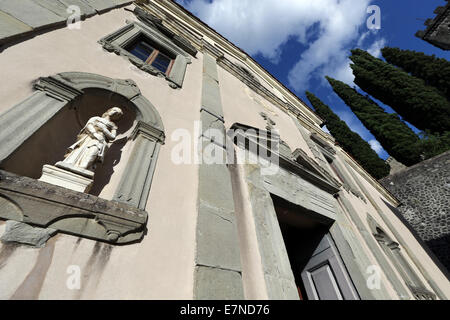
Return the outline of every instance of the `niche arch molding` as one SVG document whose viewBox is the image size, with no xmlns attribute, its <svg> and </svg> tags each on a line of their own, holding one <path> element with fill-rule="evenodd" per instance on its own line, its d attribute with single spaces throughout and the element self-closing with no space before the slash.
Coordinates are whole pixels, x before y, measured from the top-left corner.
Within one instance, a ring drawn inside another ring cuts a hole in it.
<svg viewBox="0 0 450 320">
<path fill-rule="evenodd" d="M 40 227 L 56 226 L 59 231 L 97 240 L 118 243 L 127 243 L 139 241 L 145 233 L 148 216 L 145 209 L 160 148 L 164 143 L 165 138 L 163 122 L 157 110 L 142 94 L 135 82 L 129 79 L 114 79 L 96 74 L 81 72 L 64 72 L 52 76 L 39 78 L 33 83 L 34 93 L 26 99 L 0 115 L 0 168 L 3 161 L 7 158 L 63 108 L 85 93 L 85 89 L 102 89 L 121 96 L 129 102 L 136 114 L 136 124 L 128 139 L 134 141 L 130 157 L 127 162 L 112 200 L 105 200 L 92 195 L 77 192 L 0 170 L 0 197 L 12 199 L 24 213 L 22 221 Z M 0 207 L 0 218 L 7 219 L 11 216 L 4 214 Z M 45 202 L 45 210 L 39 210 Z M 65 223 L 55 223 L 63 219 Z M 53 207 L 51 214 L 47 212 Z"/>
</svg>

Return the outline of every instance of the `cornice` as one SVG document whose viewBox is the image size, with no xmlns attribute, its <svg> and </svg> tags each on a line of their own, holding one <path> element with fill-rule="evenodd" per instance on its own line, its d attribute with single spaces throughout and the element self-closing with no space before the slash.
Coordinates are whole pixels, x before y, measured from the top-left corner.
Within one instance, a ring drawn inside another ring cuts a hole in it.
<svg viewBox="0 0 450 320">
<path fill-rule="evenodd" d="M 388 200 L 395 206 L 400 205 L 400 201 L 391 193 L 387 189 L 382 186 L 380 182 L 367 173 L 361 165 L 349 155 L 346 151 L 339 147 L 335 146 L 343 156 L 343 160 L 349 165 L 357 172 L 370 184 Z"/>
<path fill-rule="evenodd" d="M 435 13 L 437 14 L 434 18 L 426 20 L 425 25 L 427 26 L 426 30 L 422 31 L 423 33 L 423 38 L 428 38 L 428 36 L 434 32 L 448 15 L 450 15 L 450 3 L 448 3 L 444 6 L 441 6 L 437 8 L 436 7 Z"/>
</svg>

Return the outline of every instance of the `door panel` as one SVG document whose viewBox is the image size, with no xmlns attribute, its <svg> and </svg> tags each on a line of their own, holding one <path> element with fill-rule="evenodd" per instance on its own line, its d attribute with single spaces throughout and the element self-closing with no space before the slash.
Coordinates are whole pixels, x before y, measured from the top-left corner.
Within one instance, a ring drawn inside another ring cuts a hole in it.
<svg viewBox="0 0 450 320">
<path fill-rule="evenodd" d="M 307 295 L 310 300 L 355 300 L 359 299 L 357 293 L 345 268 L 341 260 L 338 252 L 329 234 L 326 234 L 311 257 L 301 274 L 302 280 L 304 284 Z"/>
<path fill-rule="evenodd" d="M 310 282 L 314 283 L 314 287 L 312 285 L 313 295 L 316 300 L 343 300 L 343 299 L 329 264 L 321 265 L 317 269 L 309 271 L 308 275 Z M 309 291 L 308 294 L 309 297 Z"/>
</svg>

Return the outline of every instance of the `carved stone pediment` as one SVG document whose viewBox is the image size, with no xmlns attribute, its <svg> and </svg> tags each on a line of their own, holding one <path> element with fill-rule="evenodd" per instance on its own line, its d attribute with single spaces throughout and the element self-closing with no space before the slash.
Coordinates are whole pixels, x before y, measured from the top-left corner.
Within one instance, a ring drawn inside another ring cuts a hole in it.
<svg viewBox="0 0 450 320">
<path fill-rule="evenodd" d="M 296 149 L 292 154 L 292 158 L 298 163 L 302 165 L 308 169 L 323 177 L 323 179 L 327 180 L 338 188 L 341 186 L 341 183 L 336 180 L 329 172 L 321 167 L 301 149 Z"/>
<path fill-rule="evenodd" d="M 136 7 L 134 10 L 134 13 L 138 19 L 144 23 L 148 26 L 153 27 L 169 38 L 178 46 L 190 54 L 195 57 L 197 53 L 197 50 L 188 40 L 181 36 L 176 34 L 163 25 L 163 21 L 159 18 L 140 8 Z"/>
<path fill-rule="evenodd" d="M 144 210 L 119 202 L 106 200 L 92 195 L 75 191 L 22 176 L 18 176 L 8 172 L 0 170 L 0 219 L 17 221 L 44 228 L 50 228 L 62 232 L 96 240 L 120 244 L 126 244 L 139 241 L 143 236 L 146 230 L 147 214 Z"/>
<path fill-rule="evenodd" d="M 282 143 L 279 135 L 272 131 L 267 131 L 241 124 L 235 123 L 230 129 L 228 135 L 233 136 L 233 140 L 241 147 L 253 152 L 257 149 L 258 155 L 268 155 L 271 157 L 276 156 L 278 161 L 278 165 L 283 168 L 312 183 L 319 188 L 333 194 L 338 192 L 341 185 L 332 177 L 312 161 L 308 161 L 298 162 L 293 158 L 291 154 L 287 155 L 282 152 L 287 149 L 280 146 Z"/>
</svg>

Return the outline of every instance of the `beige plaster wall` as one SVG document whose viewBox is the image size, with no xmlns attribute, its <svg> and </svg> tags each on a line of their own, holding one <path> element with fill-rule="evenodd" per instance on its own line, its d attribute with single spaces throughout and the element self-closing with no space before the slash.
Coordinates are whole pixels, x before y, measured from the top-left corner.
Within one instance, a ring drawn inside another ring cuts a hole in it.
<svg viewBox="0 0 450 320">
<path fill-rule="evenodd" d="M 261 117 L 260 112 L 265 112 L 276 124 L 273 129 L 278 130 L 281 137 L 290 147 L 293 152 L 297 147 L 309 152 L 308 147 L 294 123 L 291 117 L 274 105 L 257 94 L 238 79 L 219 66 L 218 71 L 226 129 L 235 123 L 239 123 L 266 130 L 267 122 Z"/>
<path fill-rule="evenodd" d="M 377 192 L 373 186 L 360 176 L 356 174 L 367 190 L 376 204 L 382 211 L 385 217 L 390 222 L 391 228 L 383 219 L 374 208 L 372 216 L 392 239 L 400 244 L 404 256 L 424 284 L 430 289 L 427 279 L 423 272 L 419 269 L 425 269 L 429 277 L 436 283 L 437 283 L 445 295 L 450 299 L 450 284 L 445 276 L 433 261 L 424 249 L 405 225 L 391 210 L 386 204 L 385 202 L 389 203 L 390 202 L 378 192 Z"/>
<path fill-rule="evenodd" d="M 364 224 L 367 230 L 369 230 L 369 227 L 367 223 L 367 214 L 371 214 L 373 217 L 373 207 L 363 201 L 351 193 L 344 190 L 342 193 L 347 200 L 349 201 Z M 341 228 L 346 228 L 350 227 L 354 236 L 358 239 L 360 244 L 363 248 L 370 262 L 374 265 L 380 265 L 372 251 L 361 234 L 358 228 L 354 222 L 352 218 L 348 213 L 348 208 L 342 206 L 341 209 L 347 216 L 348 221 L 350 222 L 350 226 L 341 226 Z M 381 282 L 384 286 L 387 292 L 393 300 L 398 300 L 399 298 L 394 288 L 388 279 L 385 273 L 383 271 L 381 274 L 382 277 Z M 340 178 L 337 175 L 330 167 L 329 171 L 334 177 L 337 181 L 341 182 Z M 343 165 L 343 160 L 337 156 L 334 161 L 340 162 L 342 169 Z M 353 178 L 353 172 L 348 172 Z M 389 262 L 394 271 L 395 267 Z M 400 275 L 396 272 L 397 276 Z"/>
<path fill-rule="evenodd" d="M 297 148 L 304 150 L 310 157 L 314 159 L 313 154 L 295 124 L 294 119 L 255 93 L 239 80 L 223 69 L 219 67 L 219 77 L 226 127 L 230 127 L 233 123 L 237 122 L 256 127 L 265 130 L 266 122 L 259 114 L 261 111 L 266 113 L 276 122 L 275 129 L 279 130 L 282 139 L 286 141 L 293 151 Z M 240 234 L 241 252 L 243 267 L 243 277 L 246 296 L 256 298 L 265 298 L 267 293 L 264 286 L 259 287 L 254 279 L 261 279 L 262 275 L 261 266 L 254 262 L 260 259 L 258 252 L 255 247 L 254 223 L 250 217 L 251 205 L 248 201 L 244 201 L 244 205 L 237 211 L 238 223 L 238 229 Z M 376 259 L 357 230 L 356 226 L 351 224 L 352 231 L 360 241 L 370 260 L 374 265 L 378 265 Z M 384 274 L 382 274 L 382 281 L 393 300 L 398 298 L 394 290 Z M 242 183 L 243 179 L 240 166 L 236 166 L 241 185 L 242 198 L 248 197 L 245 188 L 245 183 Z M 356 208 L 360 208 L 362 201 L 350 194 L 346 193 L 349 200 L 354 204 Z M 340 227 L 348 228 L 348 225 Z"/>
<path fill-rule="evenodd" d="M 352 179 L 357 180 L 365 187 L 370 196 L 375 202 L 384 215 L 391 223 L 396 231 L 404 241 L 401 241 L 392 231 L 380 215 L 368 198 L 366 203 L 359 198 L 348 192 L 344 192 L 347 198 L 353 206 L 364 224 L 366 229 L 370 232 L 370 228 L 367 219 L 369 214 L 386 233 L 393 240 L 400 243 L 401 252 L 416 274 L 430 291 L 433 291 L 423 274 L 418 267 L 416 262 L 412 259 L 409 253 L 413 251 L 417 258 L 416 261 L 419 261 L 428 272 L 432 279 L 440 286 L 444 293 L 448 296 L 448 290 L 450 287 L 447 280 L 422 247 L 407 228 L 395 215 L 383 201 L 390 203 L 388 199 L 384 198 L 371 184 L 356 171 L 351 168 L 346 171 L 351 175 Z M 393 299 L 397 299 L 397 294 L 392 286 L 386 278 L 384 277 L 386 286 Z M 402 279 L 401 275 L 392 261 L 388 258 L 387 260 L 398 278 Z M 362 239 L 362 243 L 371 257 L 377 263 L 371 251 L 367 246 Z M 334 160 L 339 162 L 343 165 L 344 161 L 341 157 Z M 358 233 L 356 227 L 353 232 Z M 362 191 L 358 186 L 358 191 Z"/>
<path fill-rule="evenodd" d="M 94 73 L 114 78 L 133 79 L 146 98 L 158 109 L 165 127 L 166 142 L 161 149 L 146 210 L 149 214 L 148 233 L 141 243 L 125 246 L 115 246 L 61 234 L 52 238 L 43 249 L 35 249 L 24 246 L 0 244 L 0 299 L 38 298 L 45 299 L 191 299 L 193 292 L 193 270 L 194 266 L 197 188 L 198 184 L 197 164 L 175 165 L 171 159 L 172 148 L 179 143 L 170 138 L 175 129 L 188 129 L 193 139 L 194 122 L 199 119 L 202 83 L 202 56 L 199 52 L 187 69 L 183 88 L 175 90 L 169 87 L 165 79 L 152 76 L 138 70 L 124 58 L 104 51 L 97 40 L 125 25 L 125 19 L 135 20 L 134 15 L 123 8 L 83 21 L 81 30 L 61 29 L 41 35 L 6 49 L 0 54 L 0 66 L 3 76 L 0 92 L 0 113 L 4 112 L 32 94 L 32 82 L 40 77 L 68 71 L 78 71 Z M 228 72 L 219 67 L 218 71 L 226 128 L 237 122 L 265 130 L 266 122 L 258 113 L 264 112 L 276 122 L 275 128 L 293 151 L 298 147 L 314 157 L 291 117 L 256 94 Z M 262 276 L 261 266 L 254 262 L 258 260 L 252 222 L 249 216 L 251 208 L 244 188 L 237 207 L 240 211 L 237 215 L 243 267 L 245 297 L 263 299 L 267 297 L 264 285 L 258 282 Z M 361 177 L 359 177 L 405 241 L 437 283 L 447 281 L 411 234 L 383 203 L 381 195 Z M 369 212 L 379 224 L 389 230 L 370 203 L 366 204 L 349 193 L 348 198 L 365 222 L 365 212 Z M 81 290 L 69 290 L 66 285 L 69 275 L 66 268 L 73 265 L 81 267 Z M 101 193 L 101 197 L 110 198 L 126 162 L 121 162 L 116 166 L 113 178 Z M 375 265 L 376 260 L 352 223 L 351 227 Z M 126 160 L 131 149 L 128 143 L 123 151 Z M 387 287 L 394 300 L 397 296 L 388 283 Z M 242 182 L 242 174 L 238 169 L 235 180 Z M 4 232 L 5 224 L 0 220 L 0 233 Z M 444 288 L 450 298 L 450 287 Z"/>
<path fill-rule="evenodd" d="M 62 299 L 117 299 L 192 299 L 195 240 L 196 206 L 198 177 L 196 164 L 176 165 L 171 161 L 171 150 L 177 142 L 171 139 L 172 131 L 182 127 L 193 133 L 194 123 L 199 117 L 201 89 L 202 59 L 201 53 L 188 65 L 183 88 L 175 90 L 169 87 L 165 79 L 152 76 L 137 69 L 125 59 L 115 54 L 104 51 L 97 41 L 106 35 L 124 26 L 126 19 L 135 20 L 134 14 L 120 8 L 82 22 L 80 30 L 61 29 L 40 35 L 6 49 L 0 54 L 0 67 L 3 77 L 0 93 L 0 112 L 4 112 L 32 94 L 32 82 L 40 77 L 68 71 L 78 71 L 98 74 L 113 78 L 135 80 L 143 95 L 158 109 L 165 127 L 166 143 L 161 148 L 146 209 L 149 214 L 148 233 L 141 243 L 124 246 L 114 246 L 72 236 L 60 234 L 50 239 L 45 248 L 35 249 L 23 246 L 0 244 L 0 299 L 19 298 Z M 67 268 L 72 265 L 79 266 L 81 271 L 81 290 L 69 290 L 66 285 L 68 277 Z M 113 178 L 100 195 L 106 199 L 112 196 L 118 179 Z M 119 177 L 124 167 L 122 163 L 115 167 L 115 176 Z M 128 145 L 123 151 L 126 159 L 130 149 Z M 0 222 L 0 233 L 4 232 L 4 222 Z"/>
<path fill-rule="evenodd" d="M 441 289 L 444 293 L 448 297 L 450 287 L 445 276 L 434 263 L 427 253 L 404 224 L 391 210 L 386 204 L 391 202 L 384 197 L 364 178 L 351 167 L 347 172 L 351 175 L 354 180 L 358 180 L 365 188 L 384 216 L 384 219 L 368 198 L 366 203 L 354 195 L 347 193 L 347 198 L 352 204 L 356 210 L 369 233 L 370 229 L 366 216 L 370 215 L 389 237 L 400 244 L 401 251 L 408 263 L 424 284 L 430 291 L 433 291 L 428 282 L 426 276 L 422 273 L 418 263 L 426 270 L 431 280 L 438 284 Z M 399 279 L 403 278 L 390 259 L 387 259 Z M 394 298 L 396 295 L 391 285 L 390 291 Z M 388 219 L 390 226 L 386 223 L 385 219 Z M 411 253 L 416 257 L 413 260 Z M 339 159 L 342 164 L 344 159 Z M 358 186 L 358 191 L 362 191 Z"/>
<path fill-rule="evenodd" d="M 367 244 L 364 238 L 359 231 L 351 216 L 346 212 L 347 208 L 341 206 L 340 208 L 346 215 L 347 220 L 349 223 L 349 225 L 340 225 L 341 228 L 350 228 L 353 234 L 358 240 L 372 266 L 373 265 L 380 266 L 380 264 L 370 248 Z M 383 272 L 381 272 L 381 282 L 384 286 L 387 292 L 392 300 L 400 300 L 393 286 L 388 279 L 386 274 Z M 343 191 L 346 197 L 354 207 L 358 213 L 362 212 L 360 208 L 358 211 L 359 201 L 356 197 L 349 193 L 345 191 Z M 369 276 L 367 274 L 363 276 Z"/>
</svg>

